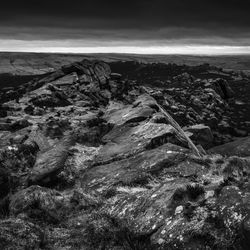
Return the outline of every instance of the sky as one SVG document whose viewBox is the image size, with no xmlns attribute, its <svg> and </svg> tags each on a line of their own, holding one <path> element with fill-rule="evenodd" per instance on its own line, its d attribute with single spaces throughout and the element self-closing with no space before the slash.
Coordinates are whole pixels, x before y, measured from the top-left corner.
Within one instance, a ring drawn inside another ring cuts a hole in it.
<svg viewBox="0 0 250 250">
<path fill-rule="evenodd" d="M 0 15 L 0 51 L 54 52 L 89 53 L 128 53 L 153 54 L 250 54 L 250 0 L 126 0 L 91 0 L 87 1 L 81 0 L 68 1 L 62 0 L 9 0 L 1 2 Z"/>
</svg>

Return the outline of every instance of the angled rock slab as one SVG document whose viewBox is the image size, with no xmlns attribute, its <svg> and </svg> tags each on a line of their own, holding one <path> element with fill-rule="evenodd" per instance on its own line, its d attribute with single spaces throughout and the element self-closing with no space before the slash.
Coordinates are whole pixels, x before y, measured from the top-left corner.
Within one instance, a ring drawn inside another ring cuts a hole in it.
<svg viewBox="0 0 250 250">
<path fill-rule="evenodd" d="M 34 168 L 32 169 L 28 179 L 30 183 L 36 183 L 41 181 L 48 177 L 48 178 L 52 177 L 59 172 L 64 168 L 64 165 L 68 157 L 69 149 L 73 144 L 74 142 L 74 138 L 70 136 L 69 136 L 65 138 L 64 138 L 45 152 L 40 154 L 37 159 Z"/>
<path fill-rule="evenodd" d="M 115 125 L 121 125 L 125 123 L 134 122 L 139 122 L 151 117 L 155 113 L 157 108 L 155 99 L 150 96 L 146 94 L 142 94 L 144 95 L 140 95 L 132 105 L 126 105 L 119 103 L 110 102 L 108 107 L 107 108 L 104 118 L 111 123 Z"/>
<path fill-rule="evenodd" d="M 169 143 L 152 150 L 148 150 L 135 155 L 129 158 L 120 161 L 116 161 L 106 165 L 97 166 L 87 170 L 85 174 L 81 180 L 82 185 L 87 187 L 98 191 L 102 193 L 106 192 L 110 189 L 119 186 L 139 186 L 143 184 L 145 187 L 150 184 L 151 178 L 159 179 L 164 178 L 164 172 L 169 168 L 176 166 L 180 163 L 186 160 L 188 150 Z"/>
<path fill-rule="evenodd" d="M 69 86 L 74 84 L 78 78 L 77 74 L 74 71 L 73 73 L 66 75 L 52 82 L 49 83 L 58 87 L 60 87 Z"/>
<path fill-rule="evenodd" d="M 151 243 L 156 246 L 156 249 L 213 249 L 217 246 L 222 246 L 226 249 L 232 248 L 241 249 L 246 249 L 242 246 L 249 244 L 249 230 L 244 226 L 249 217 L 249 212 L 247 198 L 242 198 L 249 196 L 249 193 L 242 193 L 238 187 L 232 186 L 227 186 L 222 189 L 220 194 L 218 197 L 214 196 L 213 191 L 206 192 L 206 202 L 201 202 L 199 205 L 194 203 L 192 204 L 193 208 L 191 210 L 187 205 L 175 207 L 175 213 L 170 217 L 165 220 L 163 225 L 151 236 Z M 203 247 L 205 243 L 206 248 Z"/>
<path fill-rule="evenodd" d="M 39 88 L 36 89 L 30 92 L 25 94 L 22 98 L 20 98 L 19 102 L 21 106 L 27 106 L 28 103 L 32 103 L 34 105 L 38 107 L 54 107 L 67 106 L 71 104 L 67 97 L 63 91 L 63 90 L 52 84 L 53 82 L 52 83 L 48 83 Z"/>
<path fill-rule="evenodd" d="M 134 107 L 131 105 L 125 105 L 127 106 L 121 105 L 114 105 L 117 103 L 111 103 L 107 109 L 106 114 L 105 112 L 104 119 L 105 119 L 110 123 L 118 126 L 124 124 L 124 123 L 135 122 L 140 122 L 152 116 L 155 111 L 151 108 L 146 106 L 142 106 Z"/>
<path fill-rule="evenodd" d="M 154 98 L 147 94 L 143 94 L 139 96 L 133 104 L 134 107 L 139 106 L 137 105 L 150 107 L 152 108 L 155 108 L 157 111 L 158 109 L 156 106 L 156 100 Z"/>
<path fill-rule="evenodd" d="M 157 124 L 149 122 L 144 122 L 136 126 L 129 124 L 125 124 L 121 126 L 116 127 L 103 137 L 103 141 L 107 143 L 103 147 L 99 152 L 99 154 L 95 160 L 94 165 L 99 165 L 111 162 L 116 160 L 123 159 L 145 150 L 154 148 L 168 142 L 179 145 L 182 145 L 181 141 L 176 137 L 174 129 L 171 125 L 163 124 Z"/>
<path fill-rule="evenodd" d="M 107 202 L 107 204 L 102 207 L 102 212 L 107 214 L 116 220 L 124 223 L 129 226 L 129 230 L 136 235 L 149 235 L 156 231 L 160 227 L 165 223 L 166 218 L 171 217 L 173 212 L 172 203 L 172 199 L 176 189 L 184 187 L 188 182 L 188 180 L 183 178 L 178 178 L 178 179 L 167 181 L 159 187 L 157 187 L 152 190 L 141 192 L 134 194 L 128 193 L 120 194 L 114 197 Z"/>
</svg>

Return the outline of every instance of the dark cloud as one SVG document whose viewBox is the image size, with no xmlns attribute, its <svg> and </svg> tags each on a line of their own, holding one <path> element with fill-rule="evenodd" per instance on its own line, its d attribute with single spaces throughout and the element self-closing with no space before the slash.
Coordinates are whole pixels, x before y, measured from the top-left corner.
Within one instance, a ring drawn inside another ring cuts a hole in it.
<svg viewBox="0 0 250 250">
<path fill-rule="evenodd" d="M 111 27 L 122 28 L 151 28 L 175 26 L 206 27 L 217 25 L 222 26 L 249 27 L 250 23 L 249 13 L 250 11 L 250 2 L 247 0 L 156 0 L 93 0 L 89 1 L 77 0 L 72 1 L 58 0 L 32 0 L 16 1 L 10 0 L 1 3 L 0 14 L 1 21 L 11 25 L 19 25 L 25 23 L 30 26 L 43 25 L 48 26 L 54 22 L 60 26 L 70 26 L 96 28 L 98 29 L 103 27 L 107 28 Z"/>
<path fill-rule="evenodd" d="M 250 35 L 249 33 L 250 21 L 249 15 L 250 11 L 250 0 L 129 0 L 92 0 L 88 1 L 80 0 L 69 1 L 61 0 L 9 0 L 1 3 L 0 14 L 0 39 L 11 39 L 11 38 L 28 40 L 37 39 L 45 40 L 56 39 L 89 39 L 122 41 L 131 40 L 136 40 L 140 41 L 149 40 L 163 42 L 180 39 L 187 42 L 214 43 L 229 44 L 250 45 L 249 39 Z"/>
</svg>

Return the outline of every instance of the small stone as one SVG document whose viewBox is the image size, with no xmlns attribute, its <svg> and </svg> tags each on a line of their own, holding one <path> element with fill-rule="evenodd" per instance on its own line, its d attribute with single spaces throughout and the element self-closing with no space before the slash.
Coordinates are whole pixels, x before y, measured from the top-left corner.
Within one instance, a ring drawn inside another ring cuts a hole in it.
<svg viewBox="0 0 250 250">
<path fill-rule="evenodd" d="M 176 206 L 175 215 L 176 215 L 182 212 L 183 210 L 183 206 L 178 206 L 177 208 Z"/>
<path fill-rule="evenodd" d="M 161 238 L 158 240 L 158 244 L 162 244 L 166 241 L 165 240 Z"/>
</svg>

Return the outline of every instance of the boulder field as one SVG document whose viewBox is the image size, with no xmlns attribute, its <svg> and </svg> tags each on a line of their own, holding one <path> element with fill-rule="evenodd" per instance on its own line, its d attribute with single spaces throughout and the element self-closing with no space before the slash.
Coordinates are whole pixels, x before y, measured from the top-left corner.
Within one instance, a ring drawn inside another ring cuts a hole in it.
<svg viewBox="0 0 250 250">
<path fill-rule="evenodd" d="M 248 134 L 244 130 L 236 128 L 228 116 L 234 94 L 226 79 L 201 79 L 190 74 L 191 67 L 167 81 L 152 85 L 140 83 L 134 79 L 124 79 L 122 75 L 111 71 L 109 65 L 103 62 L 83 60 L 63 67 L 38 80 L 34 80 L 19 87 L 13 93 L 2 100 L 0 110 L 0 249 L 49 249 L 53 250 L 72 249 L 142 250 L 147 249 L 250 249 L 250 185 L 249 181 L 250 169 L 249 137 L 234 139 Z M 212 69 L 204 68 L 205 72 Z"/>
</svg>

